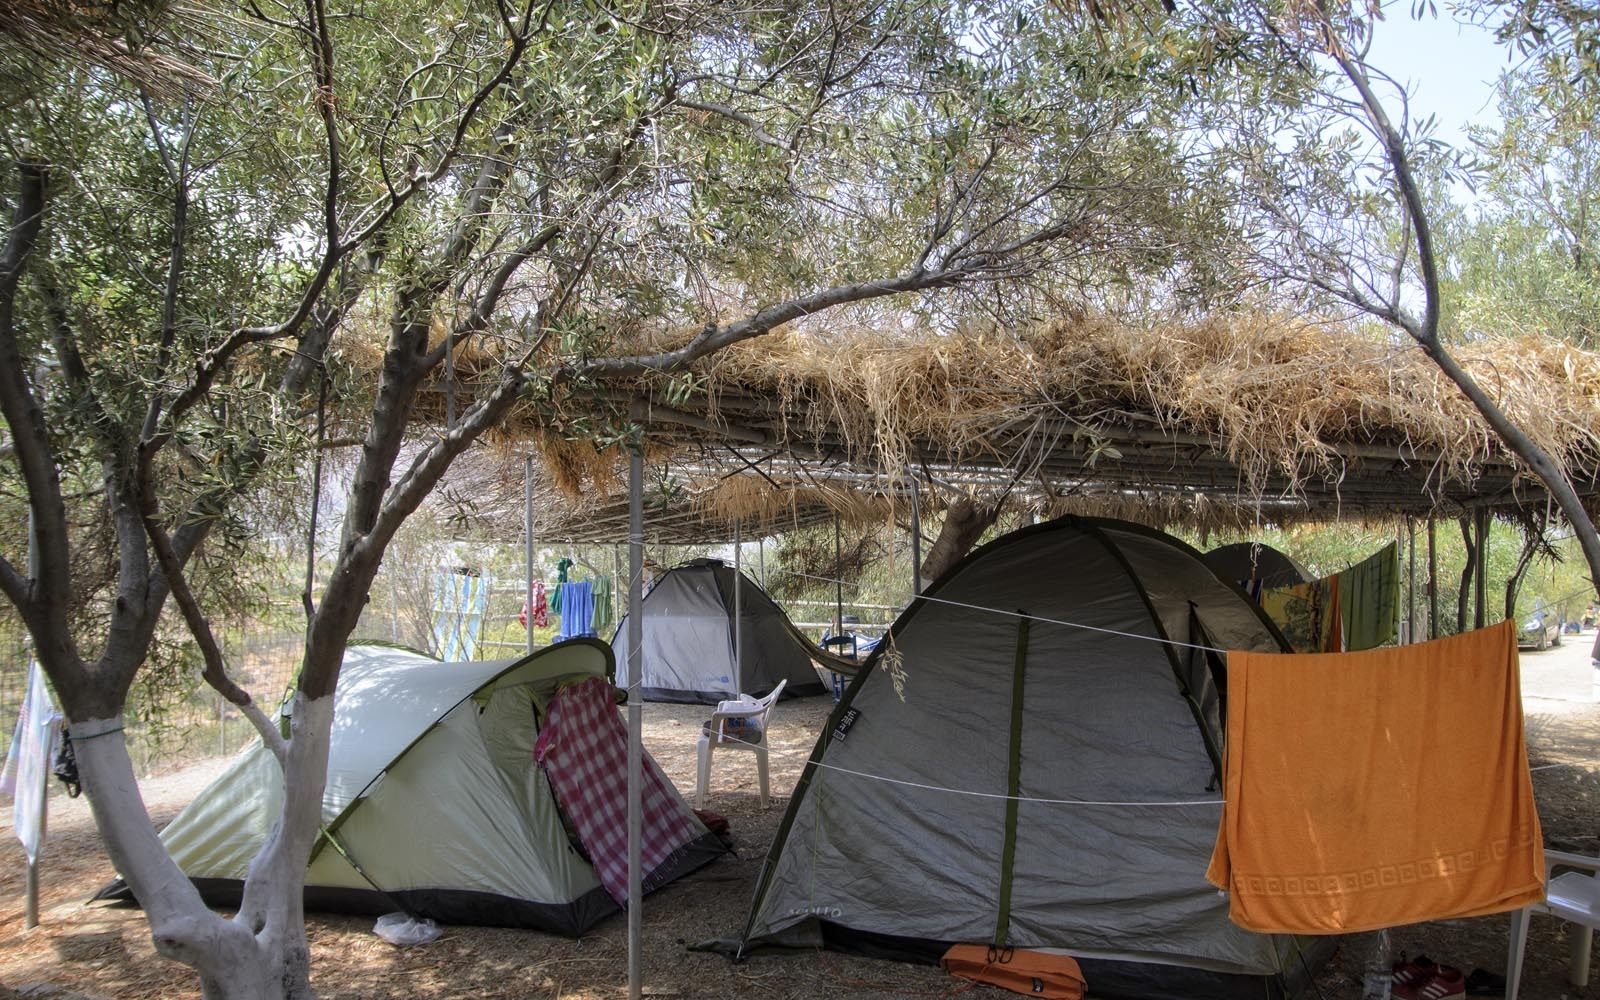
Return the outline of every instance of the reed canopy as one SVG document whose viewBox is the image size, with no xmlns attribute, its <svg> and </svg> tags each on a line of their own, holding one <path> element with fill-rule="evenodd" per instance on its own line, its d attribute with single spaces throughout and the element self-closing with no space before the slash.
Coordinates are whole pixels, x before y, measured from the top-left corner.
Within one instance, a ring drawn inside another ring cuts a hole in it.
<svg viewBox="0 0 1600 1000">
<path fill-rule="evenodd" d="M 1050 517 L 1073 513 L 1123 517 L 1158 527 L 1219 528 L 1457 514 L 1486 507 L 1499 514 L 1548 506 L 1543 487 L 1503 445 L 1464 396 L 1413 343 L 1288 316 L 1244 313 L 1142 328 L 1094 318 L 1062 319 L 1020 331 L 985 327 L 935 335 L 865 329 L 783 332 L 736 345 L 686 371 L 557 381 L 522 407 L 497 441 L 506 456 L 533 454 L 548 495 L 541 502 L 541 537 L 576 541 L 626 538 L 624 428 L 642 429 L 649 481 L 645 501 L 659 541 L 731 537 L 735 519 L 747 534 L 831 520 L 876 521 L 905 511 L 915 490 L 926 512 L 965 494 Z M 1453 345 L 1458 359 L 1516 423 L 1553 456 L 1585 497 L 1600 491 L 1600 356 L 1558 340 L 1525 336 Z M 437 396 L 470 394 L 476 371 L 490 372 L 490 358 L 465 351 Z M 522 462 L 505 462 L 504 475 L 520 484 Z"/>
</svg>

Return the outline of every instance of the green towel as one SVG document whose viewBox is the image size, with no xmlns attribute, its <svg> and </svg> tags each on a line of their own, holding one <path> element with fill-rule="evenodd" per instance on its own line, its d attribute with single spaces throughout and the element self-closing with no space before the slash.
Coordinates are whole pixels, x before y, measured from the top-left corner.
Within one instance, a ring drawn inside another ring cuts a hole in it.
<svg viewBox="0 0 1600 1000">
<path fill-rule="evenodd" d="M 591 629 L 600 638 L 608 638 L 614 624 L 612 609 L 612 588 L 610 578 L 604 574 L 595 579 L 593 587 L 593 615 Z"/>
</svg>

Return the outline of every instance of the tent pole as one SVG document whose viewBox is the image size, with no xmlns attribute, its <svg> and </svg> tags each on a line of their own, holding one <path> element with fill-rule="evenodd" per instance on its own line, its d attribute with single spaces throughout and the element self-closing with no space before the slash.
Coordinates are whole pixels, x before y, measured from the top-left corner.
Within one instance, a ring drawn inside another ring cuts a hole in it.
<svg viewBox="0 0 1600 1000">
<path fill-rule="evenodd" d="M 758 563 L 760 582 L 764 590 L 769 587 L 765 569 L 764 546 L 764 535 L 758 538 Z"/>
<path fill-rule="evenodd" d="M 1437 622 L 1438 618 L 1436 528 L 1435 516 L 1430 512 L 1427 522 L 1427 590 L 1429 605 L 1428 634 L 1431 640 L 1439 637 Z"/>
<path fill-rule="evenodd" d="M 734 567 L 735 571 L 734 590 L 734 634 L 733 638 L 734 658 L 734 692 L 736 696 L 744 691 L 742 668 L 742 640 L 743 636 L 742 619 L 742 519 L 734 518 Z"/>
<path fill-rule="evenodd" d="M 642 803 L 641 789 L 642 779 L 642 616 L 633 612 L 642 606 L 643 546 L 643 511 L 642 496 L 643 458 L 641 448 L 635 445 L 629 455 L 629 549 L 630 557 L 628 659 L 628 703 L 629 739 L 627 756 L 628 930 L 628 979 L 630 1000 L 642 1000 L 642 860 L 641 849 Z"/>
<path fill-rule="evenodd" d="M 921 592 L 921 579 L 920 575 L 921 557 L 920 512 L 919 489 L 913 480 L 911 494 L 911 524 L 912 580 L 911 594 L 913 598 Z"/>
<path fill-rule="evenodd" d="M 530 454 L 525 457 L 524 480 L 525 507 L 524 514 L 525 548 L 525 590 L 524 595 L 527 619 L 526 653 L 532 654 L 535 645 L 532 600 L 534 577 L 533 502 L 533 456 Z"/>
</svg>

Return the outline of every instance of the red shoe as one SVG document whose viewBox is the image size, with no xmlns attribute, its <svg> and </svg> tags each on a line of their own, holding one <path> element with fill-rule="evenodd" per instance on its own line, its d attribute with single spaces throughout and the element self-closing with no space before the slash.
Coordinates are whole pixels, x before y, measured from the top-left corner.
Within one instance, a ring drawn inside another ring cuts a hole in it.
<svg viewBox="0 0 1600 1000">
<path fill-rule="evenodd" d="M 1434 975 L 1438 967 L 1434 961 L 1420 954 L 1414 959 L 1407 961 L 1403 955 L 1401 961 L 1394 963 L 1391 980 L 1392 984 L 1392 997 L 1396 1000 L 1419 1000 L 1421 987 Z"/>
<path fill-rule="evenodd" d="M 1417 1000 L 1465 1000 L 1466 994 L 1465 976 L 1460 969 L 1442 965 L 1436 967 L 1436 971 L 1422 985 L 1416 994 Z"/>
</svg>

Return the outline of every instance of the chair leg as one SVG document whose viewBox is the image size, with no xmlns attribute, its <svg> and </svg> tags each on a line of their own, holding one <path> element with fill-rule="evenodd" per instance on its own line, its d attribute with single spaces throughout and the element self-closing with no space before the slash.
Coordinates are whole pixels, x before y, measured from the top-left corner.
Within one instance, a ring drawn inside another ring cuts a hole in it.
<svg viewBox="0 0 1600 1000">
<path fill-rule="evenodd" d="M 759 800 L 761 808 L 767 808 L 769 801 L 768 756 L 766 746 L 760 745 L 753 748 L 757 761 L 759 788 Z"/>
<path fill-rule="evenodd" d="M 1530 911 L 1524 908 L 1511 911 L 1510 939 L 1505 977 L 1506 981 L 1504 1000 L 1517 1000 Z"/>
<path fill-rule="evenodd" d="M 1584 987 L 1589 981 L 1592 938 L 1592 929 L 1579 923 L 1569 923 L 1568 931 L 1570 950 L 1569 981 L 1573 986 Z"/>
<path fill-rule="evenodd" d="M 694 800 L 694 808 L 703 808 L 709 784 L 711 765 L 711 759 L 713 750 L 710 740 L 702 736 L 698 741 L 696 786 Z"/>
</svg>

